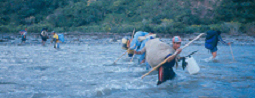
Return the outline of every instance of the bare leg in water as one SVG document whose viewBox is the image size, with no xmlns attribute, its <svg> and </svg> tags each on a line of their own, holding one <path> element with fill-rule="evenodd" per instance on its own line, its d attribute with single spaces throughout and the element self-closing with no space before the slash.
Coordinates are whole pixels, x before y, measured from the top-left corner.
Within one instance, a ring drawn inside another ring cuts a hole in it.
<svg viewBox="0 0 255 98">
<path fill-rule="evenodd" d="M 213 58 L 214 60 L 217 55 L 217 51 L 213 52 L 212 51 Z"/>
<path fill-rule="evenodd" d="M 45 41 L 42 41 L 42 45 L 45 46 Z"/>
</svg>

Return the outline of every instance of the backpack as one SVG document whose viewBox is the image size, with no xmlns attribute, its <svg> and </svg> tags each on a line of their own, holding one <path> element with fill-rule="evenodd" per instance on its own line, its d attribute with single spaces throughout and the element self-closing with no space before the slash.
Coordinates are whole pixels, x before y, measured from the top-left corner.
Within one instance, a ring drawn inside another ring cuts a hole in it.
<svg viewBox="0 0 255 98">
<path fill-rule="evenodd" d="M 217 46 L 218 38 L 218 33 L 216 31 L 210 30 L 211 31 L 207 31 L 207 33 L 205 41 L 205 48 L 210 49 L 211 50 Z"/>
<path fill-rule="evenodd" d="M 62 42 L 64 42 L 64 35 L 62 34 L 58 34 L 58 39 Z"/>
<path fill-rule="evenodd" d="M 47 36 L 48 35 L 46 31 L 42 31 L 41 34 L 43 36 Z"/>
<path fill-rule="evenodd" d="M 42 31 L 40 35 L 43 39 L 49 39 L 48 33 L 46 31 Z"/>
</svg>

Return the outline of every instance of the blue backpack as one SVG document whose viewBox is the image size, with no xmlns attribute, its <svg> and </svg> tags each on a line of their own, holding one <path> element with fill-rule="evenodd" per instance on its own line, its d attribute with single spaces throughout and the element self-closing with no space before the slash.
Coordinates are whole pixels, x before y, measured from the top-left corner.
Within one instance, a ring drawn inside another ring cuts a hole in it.
<svg viewBox="0 0 255 98">
<path fill-rule="evenodd" d="M 61 42 L 64 42 L 64 35 L 62 34 L 58 34 L 58 37 Z"/>
<path fill-rule="evenodd" d="M 210 50 L 216 47 L 217 46 L 218 38 L 218 33 L 216 31 L 210 30 L 211 31 L 207 31 L 206 39 L 205 40 L 205 48 L 210 49 Z"/>
</svg>

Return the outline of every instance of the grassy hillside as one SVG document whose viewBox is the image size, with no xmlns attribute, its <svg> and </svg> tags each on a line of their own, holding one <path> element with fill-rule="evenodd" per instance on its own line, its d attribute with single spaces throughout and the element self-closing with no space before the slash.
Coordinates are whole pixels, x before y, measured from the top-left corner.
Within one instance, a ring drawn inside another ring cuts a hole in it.
<svg viewBox="0 0 255 98">
<path fill-rule="evenodd" d="M 224 31 L 222 32 L 239 33 L 254 33 L 255 24 L 254 20 L 255 20 L 255 0 L 134 0 L 64 0 L 58 1 L 60 0 L 2 0 L 0 4 L 1 7 L 0 12 L 0 32 L 16 32 L 27 27 L 29 32 L 39 32 L 42 27 L 47 27 L 51 30 L 59 32 L 77 31 L 84 32 L 112 32 L 116 33 L 129 32 L 136 28 L 136 30 L 152 31 L 160 33 L 184 33 L 203 32 L 209 29 L 216 29 Z"/>
</svg>

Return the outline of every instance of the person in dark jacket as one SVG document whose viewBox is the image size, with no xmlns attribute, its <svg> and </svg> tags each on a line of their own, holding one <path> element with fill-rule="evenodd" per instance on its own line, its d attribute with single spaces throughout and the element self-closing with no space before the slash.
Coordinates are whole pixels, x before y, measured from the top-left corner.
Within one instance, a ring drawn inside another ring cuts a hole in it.
<svg viewBox="0 0 255 98">
<path fill-rule="evenodd" d="M 49 39 L 48 33 L 48 29 L 47 28 L 43 28 L 40 35 L 42 40 L 42 44 L 44 47 L 47 40 L 48 39 Z"/>
<path fill-rule="evenodd" d="M 211 52 L 213 57 L 210 59 L 215 59 L 215 58 L 217 55 L 217 50 L 218 50 L 217 46 L 219 41 L 223 43 L 224 44 L 230 45 L 231 44 L 224 41 L 223 40 L 221 36 L 221 31 L 218 31 L 210 30 L 206 32 L 208 33 L 207 34 L 205 42 L 205 47 L 211 51 L 209 52 Z"/>
</svg>

